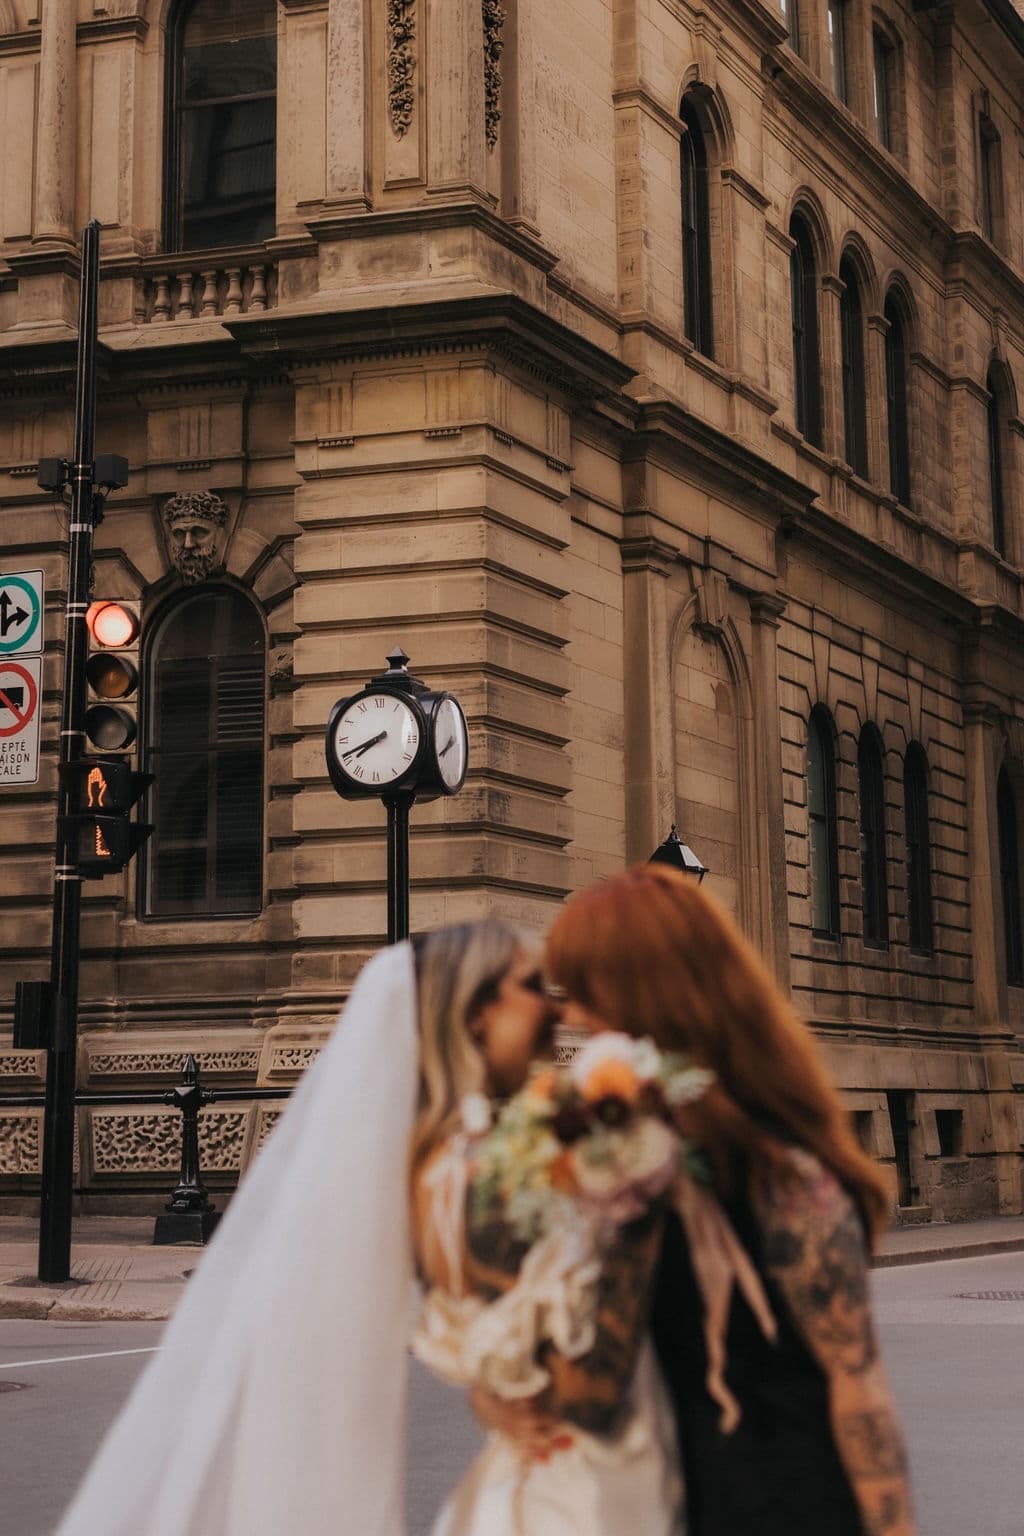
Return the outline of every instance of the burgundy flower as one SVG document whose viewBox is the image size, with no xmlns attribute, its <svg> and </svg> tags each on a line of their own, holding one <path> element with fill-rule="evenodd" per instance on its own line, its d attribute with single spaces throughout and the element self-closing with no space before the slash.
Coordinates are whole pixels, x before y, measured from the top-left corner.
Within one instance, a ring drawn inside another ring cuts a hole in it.
<svg viewBox="0 0 1024 1536">
<path fill-rule="evenodd" d="M 606 1126 L 615 1127 L 625 1124 L 629 1119 L 632 1113 L 631 1106 L 621 1097 L 614 1095 L 608 1095 L 598 1101 L 594 1107 L 594 1112 L 597 1118 Z"/>
<path fill-rule="evenodd" d="M 553 1118 L 551 1123 L 555 1136 L 565 1145 L 571 1145 L 586 1134 L 588 1127 L 587 1116 L 578 1105 L 567 1103 L 561 1106 Z"/>
</svg>

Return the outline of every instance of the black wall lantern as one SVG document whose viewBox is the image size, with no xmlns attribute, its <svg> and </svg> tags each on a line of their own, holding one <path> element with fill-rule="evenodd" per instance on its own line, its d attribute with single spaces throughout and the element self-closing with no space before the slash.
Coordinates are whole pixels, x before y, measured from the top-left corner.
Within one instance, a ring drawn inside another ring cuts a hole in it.
<svg viewBox="0 0 1024 1536">
<path fill-rule="evenodd" d="M 681 841 L 674 823 L 667 838 L 658 847 L 650 857 L 649 862 L 660 862 L 684 873 L 695 877 L 700 884 L 709 871 L 690 847 Z"/>
</svg>

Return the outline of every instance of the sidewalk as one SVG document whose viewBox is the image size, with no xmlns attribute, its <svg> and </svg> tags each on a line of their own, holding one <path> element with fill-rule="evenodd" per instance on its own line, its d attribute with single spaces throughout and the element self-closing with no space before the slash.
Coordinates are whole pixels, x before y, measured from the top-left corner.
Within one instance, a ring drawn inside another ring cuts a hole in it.
<svg viewBox="0 0 1024 1536">
<path fill-rule="evenodd" d="M 41 1285 L 35 1278 L 37 1259 L 37 1222 L 29 1217 L 0 1217 L 0 1320 L 11 1318 L 74 1321 L 121 1320 L 164 1320 L 171 1315 L 203 1250 L 195 1246 L 152 1246 L 153 1218 L 86 1216 L 74 1221 L 72 1252 L 72 1279 L 64 1285 Z M 912 1226 L 892 1231 L 883 1239 L 876 1266 L 885 1267 L 1024 1250 L 1024 1217 L 1002 1217 L 957 1224 Z"/>
</svg>

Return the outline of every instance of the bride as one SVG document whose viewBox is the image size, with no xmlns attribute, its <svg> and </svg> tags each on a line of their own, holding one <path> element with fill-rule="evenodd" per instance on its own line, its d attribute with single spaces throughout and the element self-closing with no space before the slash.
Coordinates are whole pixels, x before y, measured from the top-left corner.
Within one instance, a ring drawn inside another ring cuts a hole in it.
<svg viewBox="0 0 1024 1536">
<path fill-rule="evenodd" d="M 556 1015 L 545 993 L 537 952 L 515 929 L 488 919 L 384 950 L 364 968 L 331 1039 L 240 1188 L 149 1366 L 105 1441 L 56 1536 L 400 1536 L 404 1528 L 404 1459 L 408 1345 L 438 1365 L 438 1317 L 446 1318 L 444 1350 L 455 1354 L 467 1256 L 459 1192 L 464 1189 L 462 1104 L 510 1095 L 524 1082 L 533 1056 L 550 1049 Z M 642 1317 L 602 1391 L 602 1361 L 551 1362 L 550 1408 L 567 1420 L 555 1454 L 531 1457 L 496 1431 L 448 1501 L 434 1536 L 633 1536 L 674 1536 L 681 1528 L 671 1421 L 644 1345 Z M 614 1434 L 598 1436 L 612 1420 L 588 1415 L 587 1398 L 614 1410 Z M 426 1302 L 414 1300 L 415 1277 L 426 1289 Z"/>
</svg>

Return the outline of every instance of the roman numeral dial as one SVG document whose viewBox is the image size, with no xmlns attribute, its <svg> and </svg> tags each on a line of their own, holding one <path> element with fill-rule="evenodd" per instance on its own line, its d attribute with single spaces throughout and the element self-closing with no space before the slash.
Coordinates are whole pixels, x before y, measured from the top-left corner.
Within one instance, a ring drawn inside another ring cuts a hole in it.
<svg viewBox="0 0 1024 1536">
<path fill-rule="evenodd" d="M 341 777 L 363 791 L 384 790 L 404 776 L 417 757 L 421 741 L 421 728 L 418 712 L 411 704 L 391 693 L 382 692 L 354 698 L 335 721 L 330 743 L 336 769 Z"/>
</svg>

